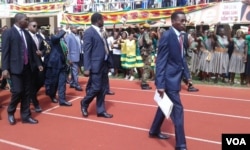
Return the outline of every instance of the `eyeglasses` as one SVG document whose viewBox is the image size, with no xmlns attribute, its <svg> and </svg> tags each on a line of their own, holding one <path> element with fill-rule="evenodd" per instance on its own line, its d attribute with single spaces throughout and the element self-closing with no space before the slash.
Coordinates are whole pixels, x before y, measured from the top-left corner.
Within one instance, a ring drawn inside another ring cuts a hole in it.
<svg viewBox="0 0 250 150">
<path fill-rule="evenodd" d="M 38 27 L 36 26 L 38 25 L 33 25 L 34 28 Z"/>
</svg>

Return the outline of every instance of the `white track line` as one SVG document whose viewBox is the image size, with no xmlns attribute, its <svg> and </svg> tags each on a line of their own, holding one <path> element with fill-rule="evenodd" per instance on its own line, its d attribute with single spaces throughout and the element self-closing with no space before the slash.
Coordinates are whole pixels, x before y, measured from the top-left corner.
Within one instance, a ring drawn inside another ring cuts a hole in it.
<svg viewBox="0 0 250 150">
<path fill-rule="evenodd" d="M 17 143 L 9 141 L 2 139 L 0 139 L 0 142 L 10 145 L 21 148 L 28 150 L 39 150 L 39 149 L 31 147 Z"/>
<path fill-rule="evenodd" d="M 209 112 L 194 110 L 188 109 L 184 109 L 184 111 L 189 112 L 204 114 L 211 115 L 226 117 L 235 118 L 241 119 L 245 119 L 250 120 L 250 117 L 243 116 L 233 115 L 218 113 Z M 145 104 L 130 102 L 126 102 L 114 100 L 105 100 L 107 101 L 119 103 L 134 105 L 149 107 L 158 107 L 155 105 Z"/>
<path fill-rule="evenodd" d="M 249 90 L 249 88 L 247 87 L 239 87 L 235 86 L 237 87 L 232 86 L 222 85 L 215 84 L 195 83 L 195 85 L 199 86 L 210 87 L 223 88 L 234 89 L 238 89 Z M 132 81 L 126 80 L 122 78 L 111 78 L 113 77 L 109 78 L 109 80 L 115 80 L 120 81 L 134 83 L 132 82 L 138 83 L 138 82 L 140 83 L 141 81 L 136 79 Z M 153 84 L 154 86 L 155 81 L 148 81 L 148 82 Z M 87 77 L 81 76 L 78 77 L 81 78 L 85 78 Z M 183 82 L 182 85 L 186 86 Z M 140 87 L 139 84 L 138 87 Z M 86 85 L 85 83 L 84 86 Z"/>
<path fill-rule="evenodd" d="M 249 99 L 245 99 L 235 98 L 227 97 L 211 96 L 207 95 L 193 94 L 188 94 L 180 92 L 180 95 L 189 96 L 202 97 L 206 98 L 219 99 L 228 100 L 237 101 L 241 101 L 250 102 L 250 100 Z M 114 87 L 110 87 L 113 89 L 125 90 L 132 91 L 145 92 L 149 92 L 153 93 L 156 91 L 154 90 L 144 90 L 138 89 L 126 88 Z M 194 93 L 198 93 L 200 92 L 196 92 Z M 250 92 L 250 89 L 249 90 Z"/>
<path fill-rule="evenodd" d="M 211 115 L 225 117 L 233 118 L 242 119 L 250 120 L 250 117 L 244 116 L 234 115 L 226 114 L 218 113 L 210 112 L 195 110 L 188 109 L 184 109 L 184 111 L 189 112 L 202 114 Z M 134 105 L 142 106 L 151 107 L 157 107 L 157 105 L 145 104 L 140 103 L 128 102 L 124 101 L 112 100 L 104 100 L 107 101 L 119 103 Z M 84 98 L 82 97 L 78 96 L 66 95 L 72 97 L 77 97 L 75 98 L 69 101 L 71 101 L 71 102 L 81 98 Z M 56 106 L 52 108 L 48 109 L 42 112 L 45 113 L 43 112 L 48 112 L 57 108 L 61 106 L 58 106 L 60 105 Z"/>
<path fill-rule="evenodd" d="M 188 109 L 184 109 L 185 112 L 189 112 L 201 114 L 211 115 L 225 117 L 233 118 L 242 119 L 250 120 L 250 117 L 246 116 L 233 115 L 227 114 L 218 113 L 210 112 L 195 110 Z M 157 105 L 146 104 L 130 102 L 127 102 L 115 100 L 106 100 L 104 101 L 109 101 L 111 102 L 127 104 L 131 105 L 135 105 L 149 107 L 155 107 L 156 109 Z M 59 105 L 53 107 L 43 111 L 42 113 L 46 113 L 52 110 L 56 109 L 60 107 Z M 66 95 L 70 97 L 76 97 L 73 99 L 69 101 L 71 102 L 78 100 L 76 99 L 84 98 L 79 96 L 78 96 Z M 7 106 L 2 106 L 5 107 Z M 18 107 L 17 109 L 19 109 Z M 80 105 L 79 106 L 80 108 Z"/>
<path fill-rule="evenodd" d="M 224 97 L 210 96 L 204 95 L 200 95 L 196 94 L 198 95 L 192 94 L 184 94 L 182 93 L 181 95 L 189 96 L 200 97 L 206 98 L 217 99 L 229 100 L 233 101 L 237 101 L 250 102 L 250 100 L 248 99 L 244 99 L 234 98 Z"/>
<path fill-rule="evenodd" d="M 137 130 L 143 131 L 147 131 L 148 133 L 149 129 L 137 127 L 123 124 L 107 122 L 106 121 L 102 121 L 91 119 L 76 117 L 74 116 L 64 115 L 53 113 L 45 112 L 44 114 L 55 116 L 59 117 L 72 119 L 81 120 L 92 122 L 103 124 L 114 126 L 126 128 Z M 190 137 L 191 136 L 186 136 L 187 139 L 203 142 L 207 143 L 216 144 L 221 144 L 221 142 L 210 140 L 200 138 Z M 166 134 L 170 134 L 169 135 L 175 136 L 175 134 L 163 132 Z"/>
<path fill-rule="evenodd" d="M 60 105 L 56 105 L 58 106 L 55 106 L 46 110 L 45 109 L 42 113 L 48 112 L 55 109 L 60 107 Z M 80 98 L 81 97 L 77 97 L 73 99 L 68 102 L 72 102 Z"/>
</svg>

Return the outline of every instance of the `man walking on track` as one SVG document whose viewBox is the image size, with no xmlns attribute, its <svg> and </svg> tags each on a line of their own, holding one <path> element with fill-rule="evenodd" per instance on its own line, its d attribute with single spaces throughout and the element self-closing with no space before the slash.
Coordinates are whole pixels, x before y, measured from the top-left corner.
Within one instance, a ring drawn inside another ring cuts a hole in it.
<svg viewBox="0 0 250 150">
<path fill-rule="evenodd" d="M 108 72 L 110 67 L 111 69 L 113 65 L 112 61 L 112 57 L 110 55 L 106 38 L 103 31 L 103 25 L 104 23 L 102 15 L 98 13 L 94 13 L 91 17 L 92 26 L 86 30 L 83 37 L 84 45 L 84 75 L 89 77 L 86 89 L 86 95 L 81 102 L 81 109 L 83 117 L 88 117 L 88 113 L 87 108 L 88 110 L 89 105 L 93 100 L 96 96 L 96 109 L 98 117 L 111 118 L 114 116 L 106 112 L 105 106 L 104 102 L 107 91 L 106 85 L 108 84 Z"/>
<path fill-rule="evenodd" d="M 187 21 L 186 18 L 185 13 L 181 12 L 174 12 L 171 16 L 172 27 L 167 31 L 164 32 L 159 42 L 159 46 L 158 51 L 156 63 L 156 78 L 155 83 L 157 90 L 161 97 L 163 97 L 165 91 L 166 94 L 174 104 L 173 109 L 171 114 L 171 118 L 174 124 L 175 128 L 176 145 L 175 148 L 177 150 L 186 150 L 186 142 L 184 130 L 184 120 L 183 107 L 180 98 L 181 81 L 183 76 L 187 79 L 188 83 L 191 83 L 191 80 L 183 50 L 183 41 L 182 37 L 180 33 L 181 31 L 185 30 L 185 25 Z M 158 107 L 155 117 L 149 132 L 149 136 L 159 138 L 166 139 L 170 137 L 161 133 L 160 129 L 165 117 L 161 109 Z"/>
<path fill-rule="evenodd" d="M 16 122 L 14 115 L 19 102 L 21 102 L 21 110 L 20 108 L 21 116 L 22 123 L 37 124 L 38 120 L 32 118 L 29 106 L 30 106 L 31 80 L 31 74 L 37 66 L 39 71 L 43 71 L 43 68 L 41 62 L 39 62 L 39 59 L 35 52 L 37 49 L 33 40 L 29 33 L 25 30 L 28 26 L 29 21 L 27 16 L 22 13 L 17 13 L 14 18 L 15 19 L 15 23 L 12 28 L 7 29 L 2 36 L 2 68 L 3 72 L 2 73 L 2 77 L 6 79 L 10 79 L 11 83 L 11 99 L 7 109 L 8 115 L 8 120 L 11 125 L 14 125 Z"/>
</svg>

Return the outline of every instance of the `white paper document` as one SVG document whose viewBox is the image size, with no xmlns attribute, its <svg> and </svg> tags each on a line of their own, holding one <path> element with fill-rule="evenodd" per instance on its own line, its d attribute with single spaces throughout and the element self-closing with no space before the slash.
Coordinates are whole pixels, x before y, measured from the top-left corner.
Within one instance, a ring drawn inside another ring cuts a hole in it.
<svg viewBox="0 0 250 150">
<path fill-rule="evenodd" d="M 166 118 L 168 119 L 169 118 L 172 111 L 173 105 L 173 103 L 172 102 L 166 94 L 165 91 L 162 99 L 157 91 L 157 89 L 156 89 L 154 97 L 154 99 L 158 105 L 161 109 L 163 113 L 164 113 Z"/>
</svg>

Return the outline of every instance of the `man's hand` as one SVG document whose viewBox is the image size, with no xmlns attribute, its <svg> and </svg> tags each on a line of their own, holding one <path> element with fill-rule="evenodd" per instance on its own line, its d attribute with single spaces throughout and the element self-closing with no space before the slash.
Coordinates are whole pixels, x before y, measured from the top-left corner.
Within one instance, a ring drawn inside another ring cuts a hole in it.
<svg viewBox="0 0 250 150">
<path fill-rule="evenodd" d="M 72 61 L 69 60 L 68 62 L 70 66 L 71 65 L 73 64 Z"/>
<path fill-rule="evenodd" d="M 91 71 L 87 70 L 85 71 L 84 72 L 84 76 L 89 77 L 90 73 L 90 72 Z"/>
<path fill-rule="evenodd" d="M 4 70 L 3 72 L 2 70 L 2 78 L 7 79 L 11 78 L 10 77 L 9 71 L 8 70 Z"/>
<path fill-rule="evenodd" d="M 43 71 L 43 66 L 38 66 L 38 68 L 40 72 Z"/>
<path fill-rule="evenodd" d="M 36 54 L 41 57 L 42 55 L 42 51 L 38 50 L 37 49 Z"/>
<path fill-rule="evenodd" d="M 165 89 L 157 89 L 157 91 L 159 94 L 162 99 L 165 91 Z"/>
</svg>

